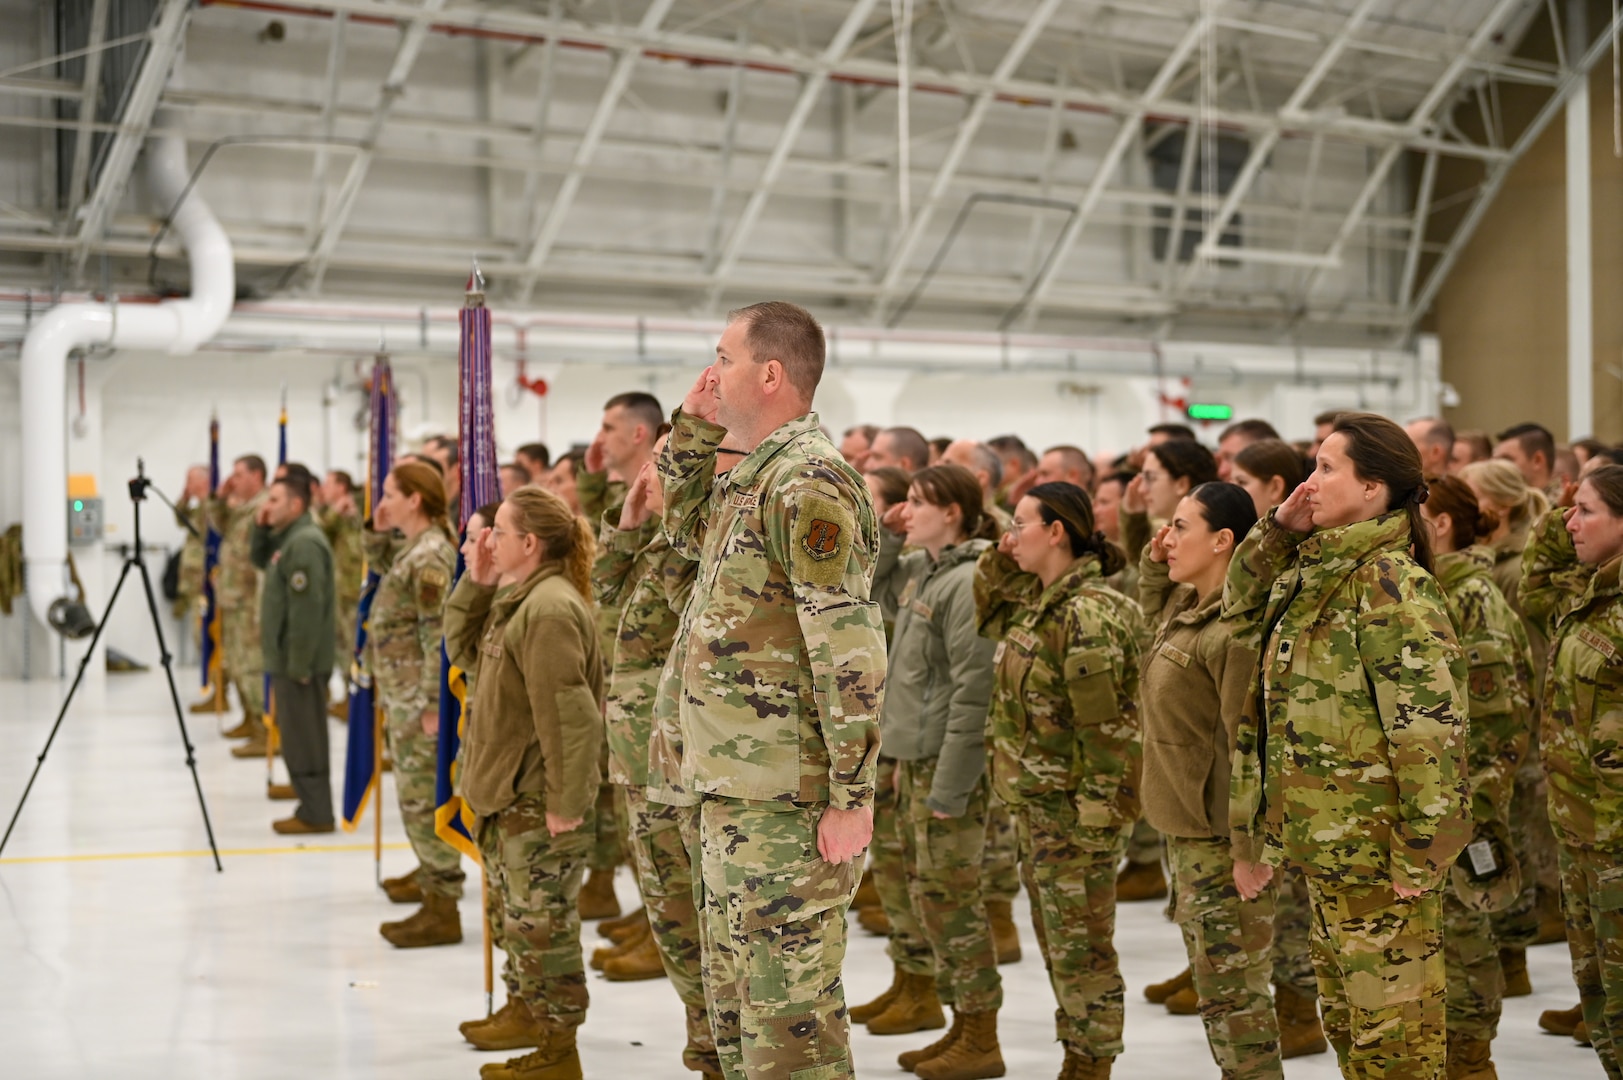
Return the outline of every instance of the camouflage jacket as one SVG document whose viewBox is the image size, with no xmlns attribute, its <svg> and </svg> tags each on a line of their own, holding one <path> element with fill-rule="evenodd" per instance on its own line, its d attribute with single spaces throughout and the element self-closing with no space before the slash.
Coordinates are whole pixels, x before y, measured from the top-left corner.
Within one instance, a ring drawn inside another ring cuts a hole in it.
<svg viewBox="0 0 1623 1080">
<path fill-rule="evenodd" d="M 339 513 L 329 508 L 317 510 L 317 519 L 334 553 L 336 584 L 340 610 L 353 615 L 364 585 L 365 563 L 362 540 L 362 524 L 356 515 Z"/>
<path fill-rule="evenodd" d="M 970 540 L 944 549 L 938 561 L 921 549 L 902 556 L 886 581 L 875 586 L 893 596 L 898 609 L 889 654 L 882 724 L 887 755 L 902 760 L 936 759 L 933 783 L 926 801 L 931 810 L 961 817 L 986 770 L 986 727 L 992 684 L 994 643 L 979 635 L 974 595 L 975 562 L 990 545 L 986 540 Z"/>
<path fill-rule="evenodd" d="M 184 533 L 180 560 L 177 605 L 191 603 L 203 594 L 206 556 L 206 543 L 209 526 L 206 510 L 201 503 L 185 503 L 175 508 L 175 520 Z"/>
<path fill-rule="evenodd" d="M 981 635 L 995 640 L 993 694 L 988 726 L 993 790 L 1012 806 L 1043 796 L 1063 795 L 1074 800 L 1079 819 L 1079 843 L 1098 851 L 1112 844 L 1117 832 L 1138 817 L 1141 750 L 1138 713 L 1141 613 L 1136 602 L 1104 586 L 1097 556 L 1080 557 L 1046 590 L 1034 575 L 1022 572 L 1011 558 L 990 547 L 978 558 L 975 595 Z"/>
<path fill-rule="evenodd" d="M 613 657 L 605 701 L 605 718 L 609 750 L 609 782 L 621 785 L 643 787 L 649 783 L 649 753 L 655 703 L 666 662 L 679 622 L 678 606 L 684 602 L 698 565 L 671 550 L 658 518 L 651 518 L 638 530 L 618 529 L 619 511 L 613 507 L 603 514 L 597 558 L 593 571 L 594 592 L 600 607 L 612 607 L 619 612 Z"/>
<path fill-rule="evenodd" d="M 1483 545 L 1437 556 L 1436 574 L 1468 668 L 1469 721 L 1467 758 L 1474 821 L 1499 820 L 1509 825 L 1510 801 L 1516 769 L 1527 750 L 1533 723 L 1533 653 L 1521 621 L 1493 581 L 1494 552 Z"/>
<path fill-rule="evenodd" d="M 715 479 L 716 452 L 726 430 L 678 411 L 658 466 L 666 500 L 665 525 L 673 549 L 700 564 L 683 620 L 687 633 L 684 652 L 666 669 L 670 684 L 661 693 L 678 694 L 685 786 L 693 791 L 743 799 L 785 801 L 850 809 L 871 803 L 886 659 L 879 607 L 868 598 L 879 532 L 867 487 L 820 430 L 816 413 L 782 424 L 720 480 Z"/>
<path fill-rule="evenodd" d="M 216 587 L 217 600 L 225 611 L 251 609 L 257 618 L 260 583 L 260 572 L 253 560 L 252 542 L 255 516 L 267 495 L 266 489 L 234 509 L 220 497 L 210 497 L 207 503 L 208 521 L 221 536 Z"/>
<path fill-rule="evenodd" d="M 432 525 L 404 545 L 381 576 L 368 617 L 368 665 L 380 704 L 389 709 L 420 712 L 438 705 L 440 689 L 439 649 L 442 635 L 444 609 L 456 563 L 456 552 L 441 529 Z"/>
<path fill-rule="evenodd" d="M 1520 598 L 1523 556 L 1529 540 L 1530 524 L 1524 523 L 1520 528 L 1516 528 L 1490 545 L 1494 558 L 1492 577 L 1505 599 L 1521 620 L 1532 650 L 1533 674 L 1533 698 L 1535 703 L 1541 698 L 1543 677 L 1549 650 L 1549 643 L 1540 625 L 1525 612 Z"/>
<path fill-rule="evenodd" d="M 1173 583 L 1166 563 L 1152 561 L 1147 547 L 1140 558 L 1140 603 L 1147 620 L 1159 625 L 1154 641 L 1144 654 L 1140 691 L 1143 732 L 1143 805 L 1146 819 L 1160 831 L 1174 837 L 1210 838 L 1228 836 L 1228 799 L 1234 740 L 1257 667 L 1256 648 L 1219 617 L 1222 597 L 1220 589 L 1203 601 L 1192 587 Z"/>
<path fill-rule="evenodd" d="M 1550 823 L 1564 845 L 1623 854 L 1623 558 L 1616 558 L 1597 568 L 1580 564 L 1566 529 L 1561 508 L 1550 511 L 1536 526 L 1524 558 L 1523 601 L 1550 633 L 1551 653 L 1543 692 L 1540 737 L 1542 763 L 1548 782 Z"/>
<path fill-rule="evenodd" d="M 1472 834 L 1466 773 L 1466 668 L 1438 582 L 1411 559 L 1408 517 L 1400 512 L 1304 536 L 1275 526 L 1272 513 L 1258 522 L 1235 553 L 1226 582 L 1222 615 L 1263 644 L 1256 690 L 1237 731 L 1229 814 L 1237 859 L 1294 862 L 1329 887 L 1401 886 L 1428 890 L 1439 886 Z"/>
<path fill-rule="evenodd" d="M 562 573 L 560 561 L 546 561 L 524 582 L 500 588 L 480 585 L 465 573 L 452 592 L 445 611 L 445 641 L 450 661 L 465 671 L 480 671 L 468 707 L 459 792 L 476 815 L 493 815 L 527 794 L 543 794 L 547 810 L 565 818 L 582 818 L 594 805 L 600 781 L 599 758 L 602 742 L 603 671 L 591 608 Z"/>
</svg>

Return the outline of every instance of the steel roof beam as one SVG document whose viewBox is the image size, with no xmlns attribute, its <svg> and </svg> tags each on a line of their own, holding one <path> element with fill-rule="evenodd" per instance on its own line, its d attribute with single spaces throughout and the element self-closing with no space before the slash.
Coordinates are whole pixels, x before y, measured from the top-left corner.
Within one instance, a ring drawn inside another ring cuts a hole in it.
<svg viewBox="0 0 1623 1080">
<path fill-rule="evenodd" d="M 102 66 L 103 53 L 101 47 L 106 35 L 108 0 L 94 0 L 92 7 L 84 79 L 76 115 L 79 124 L 76 129 L 69 187 L 69 219 L 74 216 L 85 197 L 93 138 L 90 126 L 95 120 Z"/>
</svg>

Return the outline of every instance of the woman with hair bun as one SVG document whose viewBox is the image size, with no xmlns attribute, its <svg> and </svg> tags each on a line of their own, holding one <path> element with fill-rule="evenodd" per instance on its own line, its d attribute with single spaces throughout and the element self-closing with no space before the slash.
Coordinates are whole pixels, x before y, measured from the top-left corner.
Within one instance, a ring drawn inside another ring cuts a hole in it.
<svg viewBox="0 0 1623 1080">
<path fill-rule="evenodd" d="M 456 552 L 446 520 L 446 495 L 442 479 L 428 464 L 403 460 L 387 476 L 371 522 L 373 530 L 398 532 L 401 542 L 374 546 L 375 568 L 381 573 L 368 618 L 367 663 L 385 719 L 385 731 L 392 758 L 402 819 L 419 865 L 412 873 L 384 883 L 391 901 L 421 903 L 420 910 L 403 921 L 384 923 L 379 932 L 394 945 L 404 948 L 452 944 L 463 939 L 457 904 L 465 881 L 459 853 L 436 834 L 435 823 L 440 677 L 439 659 L 444 610 L 456 564 Z"/>
<path fill-rule="evenodd" d="M 522 1045 L 535 1045 L 536 1052 L 480 1070 L 484 1080 L 511 1080 L 532 1075 L 581 1076 L 575 1033 L 585 1018 L 588 995 L 581 952 L 578 896 L 594 837 L 591 820 L 599 784 L 604 676 L 590 591 L 594 543 L 590 528 L 559 496 L 534 486 L 515 490 L 501 503 L 448 603 L 445 641 L 453 665 L 479 668 L 465 736 L 461 797 L 478 818 L 476 833 L 492 888 L 500 893 L 504 917 L 501 938 L 508 958 L 504 973 L 510 998 L 526 1013 L 529 1029 Z"/>
<path fill-rule="evenodd" d="M 1456 477 L 1430 482 L 1430 495 L 1422 510 L 1436 556 L 1436 574 L 1468 666 L 1469 719 L 1467 760 L 1474 836 L 1502 848 L 1510 847 L 1510 812 L 1514 779 L 1529 742 L 1532 723 L 1532 650 L 1521 622 L 1493 580 L 1494 552 L 1483 543 L 1500 525 L 1492 511 L 1482 511 L 1470 486 Z M 1519 889 L 1507 894 L 1485 887 L 1507 873 L 1509 860 L 1501 852 L 1495 859 L 1497 869 L 1483 872 L 1484 887 L 1475 889 L 1457 873 L 1443 896 L 1444 948 L 1448 976 L 1447 1019 L 1449 1075 L 1493 1076 L 1491 1052 L 1508 980 L 1517 977 L 1526 982 L 1525 948 L 1506 946 L 1497 939 L 1491 915 L 1515 902 Z"/>
<path fill-rule="evenodd" d="M 1140 745 L 1137 706 L 1141 614 L 1137 603 L 1108 588 L 1103 579 L 1123 568 L 1123 554 L 1096 529 L 1089 496 L 1073 483 L 1038 484 L 1016 504 L 1013 528 L 978 560 L 975 592 L 981 634 L 997 642 L 988 735 L 992 790 L 1011 809 L 1017 825 L 1021 866 L 1039 925 L 1038 936 L 1057 1001 L 1057 1035 L 1065 1050 L 1065 1080 L 1104 1080 L 1122 1049 L 1124 987 L 1114 946 L 1116 873 L 1139 802 Z"/>
<path fill-rule="evenodd" d="M 1260 669 L 1237 733 L 1230 804 L 1237 886 L 1244 897 L 1257 896 L 1285 860 L 1301 865 L 1307 875 L 1313 918 L 1311 945 L 1327 1034 L 1346 1077 L 1441 1076 L 1445 1066 L 1445 977 L 1440 889 L 1471 835 L 1466 774 L 1466 668 L 1442 593 L 1431 573 L 1431 545 L 1420 510 L 1428 495 L 1418 451 L 1401 426 L 1371 413 L 1341 414 L 1317 453 L 1315 472 L 1269 517 L 1257 523 L 1229 564 L 1222 615 L 1260 646 Z"/>
</svg>

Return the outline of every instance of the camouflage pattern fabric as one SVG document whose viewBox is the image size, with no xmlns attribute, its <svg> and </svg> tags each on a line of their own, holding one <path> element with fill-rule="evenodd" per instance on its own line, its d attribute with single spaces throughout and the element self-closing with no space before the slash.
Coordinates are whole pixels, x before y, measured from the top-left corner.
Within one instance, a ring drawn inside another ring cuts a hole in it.
<svg viewBox="0 0 1623 1080">
<path fill-rule="evenodd" d="M 1444 1076 L 1446 1053 L 1442 903 L 1441 890 L 1431 890 L 1414 899 L 1400 899 L 1387 887 L 1327 888 L 1324 877 L 1309 876 L 1310 897 L 1315 914 L 1310 945 L 1319 979 L 1324 1034 L 1336 1050 L 1343 1075 L 1351 1080 L 1426 1080 Z"/>
<path fill-rule="evenodd" d="M 201 503 L 182 503 L 175 508 L 174 514 L 177 524 L 183 529 L 184 537 L 180 556 L 178 588 L 173 610 L 176 617 L 184 619 L 193 613 L 202 595 L 206 557 L 205 544 L 208 526 L 206 510 Z"/>
<path fill-rule="evenodd" d="M 1273 985 L 1292 989 L 1305 998 L 1317 998 L 1318 986 L 1310 949 L 1310 926 L 1312 914 L 1305 875 L 1298 866 L 1287 864 L 1275 871 L 1274 916 L 1274 937 L 1271 949 Z"/>
<path fill-rule="evenodd" d="M 1222 611 L 1237 633 L 1262 636 L 1260 699 L 1249 702 L 1237 733 L 1229 816 L 1238 859 L 1297 863 L 1325 889 L 1404 886 L 1428 891 L 1439 887 L 1472 834 L 1466 771 L 1467 669 L 1438 585 L 1409 555 L 1409 523 L 1403 512 L 1302 536 L 1277 526 L 1271 515 L 1258 522 L 1230 561 Z"/>
<path fill-rule="evenodd" d="M 962 1013 L 980 1013 L 1001 1009 L 1003 996 L 994 943 L 980 887 L 985 838 L 986 784 L 984 778 L 972 791 L 963 815 L 938 820 L 929 804 L 938 758 L 899 762 L 896 812 L 902 857 L 902 872 L 908 894 L 912 921 L 923 938 L 940 999 Z"/>
<path fill-rule="evenodd" d="M 336 655 L 344 659 L 341 665 L 347 672 L 349 658 L 354 652 L 359 599 L 364 584 L 365 562 L 362 539 L 362 524 L 357 515 L 340 513 L 330 508 L 322 508 L 316 512 L 318 521 L 333 551 L 337 605 L 337 624 L 335 630 Z"/>
<path fill-rule="evenodd" d="M 1011 806 L 1017 825 L 1023 874 L 1032 904 L 1034 919 L 1042 925 L 1039 942 L 1056 1000 L 1056 1037 L 1069 1051 L 1090 1059 L 1113 1058 L 1121 1054 L 1125 990 L 1113 941 L 1116 908 L 1115 878 L 1126 844 L 1125 825 L 1103 830 L 1083 824 L 1075 799 L 1063 792 L 1027 798 Z"/>
<path fill-rule="evenodd" d="M 689 1070 L 720 1069 L 705 997 L 698 912 L 695 906 L 695 878 L 690 846 L 697 842 L 698 808 L 651 802 L 640 787 L 622 787 L 628 814 L 629 847 L 638 884 L 662 963 L 685 1010 L 687 1042 L 683 1057 Z"/>
<path fill-rule="evenodd" d="M 1450 887 L 1444 890 L 1442 900 L 1443 945 L 1446 974 L 1446 1023 L 1448 1031 L 1491 1042 L 1496 1036 L 1505 988 L 1504 972 L 1499 957 L 1500 941 L 1495 937 L 1491 915 L 1466 906 Z"/>
<path fill-rule="evenodd" d="M 1020 884 L 1018 834 L 1008 808 L 993 792 L 988 791 L 982 867 L 981 890 L 984 901 L 1011 901 L 1018 895 Z"/>
<path fill-rule="evenodd" d="M 877 605 L 868 600 L 879 530 L 865 483 L 823 435 L 815 412 L 780 426 L 721 479 L 715 478 L 716 452 L 726 430 L 678 411 L 658 466 L 666 500 L 665 525 L 672 548 L 700 564 L 684 617 L 685 647 L 668 670 L 685 748 L 681 758 L 682 782 L 688 790 L 748 800 L 784 800 L 852 809 L 871 803 L 886 650 Z"/>
<path fill-rule="evenodd" d="M 257 717 L 264 714 L 264 664 L 260 639 L 260 573 L 251 558 L 254 519 L 267 494 L 263 491 L 238 507 L 231 508 L 223 498 L 211 497 L 207 504 L 209 521 L 221 535 L 216 584 L 216 597 L 222 613 L 221 630 L 224 668 L 236 686 L 246 716 Z"/>
<path fill-rule="evenodd" d="M 1162 850 L 1162 835 L 1145 818 L 1141 817 L 1134 822 L 1130 831 L 1125 860 L 1130 864 L 1148 865 L 1161 863 Z"/>
<path fill-rule="evenodd" d="M 500 897 L 502 930 L 500 940 L 506 954 L 503 975 L 509 995 L 524 1001 L 544 1027 L 573 1028 L 584 1022 L 589 998 L 580 941 L 580 922 L 577 903 L 592 837 L 591 814 L 579 828 L 552 838 L 545 824 L 545 797 L 530 792 L 480 823 L 479 843 L 491 890 Z"/>
<path fill-rule="evenodd" d="M 1229 840 L 1167 837 L 1167 858 L 1171 873 L 1173 916 L 1182 933 L 1210 1050 L 1225 1080 L 1282 1080 L 1278 1024 L 1271 992 L 1274 888 L 1270 885 L 1255 900 L 1243 900 L 1235 886 Z"/>
<path fill-rule="evenodd" d="M 1569 933 L 1572 966 L 1592 1044 L 1610 1080 L 1623 1080 L 1623 980 L 1623 868 L 1616 854 L 1564 844 L 1561 849 L 1562 892 Z"/>
<path fill-rule="evenodd" d="M 880 757 L 874 805 L 874 831 L 869 847 L 869 868 L 884 911 L 891 925 L 886 953 L 899 969 L 909 974 L 935 976 L 936 968 L 933 953 L 914 912 L 910 896 L 896 786 L 901 764 L 888 757 Z"/>
<path fill-rule="evenodd" d="M 461 897 L 465 878 L 460 853 L 437 835 L 435 828 L 435 787 L 438 738 L 422 732 L 422 711 L 413 707 L 385 706 L 385 729 L 392 758 L 400 810 L 405 831 L 419 863 L 417 879 L 423 892 L 451 898 Z"/>
<path fill-rule="evenodd" d="M 1550 825 L 1548 792 L 1537 737 L 1538 716 L 1535 712 L 1533 729 L 1526 753 L 1516 770 L 1509 810 L 1510 829 L 1513 847 L 1522 871 L 1522 890 L 1514 902 L 1502 911 L 1493 913 L 1490 918 L 1496 941 L 1508 948 L 1527 948 L 1537 940 L 1541 920 L 1546 910 L 1558 910 L 1560 879 L 1558 845 Z"/>
<path fill-rule="evenodd" d="M 624 815 L 619 805 L 619 788 L 605 781 L 599 785 L 595 804 L 593 841 L 588 859 L 588 868 L 595 873 L 609 873 L 626 861 L 626 835 L 624 825 Z"/>
<path fill-rule="evenodd" d="M 701 929 L 706 985 L 719 1060 L 727 1080 L 836 1080 L 854 1076 L 841 971 L 846 947 L 845 915 L 860 879 L 855 862 L 832 864 L 823 860 L 817 849 L 816 830 L 822 811 L 782 802 L 756 802 L 706 796 L 700 807 L 699 849 L 701 853 Z"/>
</svg>

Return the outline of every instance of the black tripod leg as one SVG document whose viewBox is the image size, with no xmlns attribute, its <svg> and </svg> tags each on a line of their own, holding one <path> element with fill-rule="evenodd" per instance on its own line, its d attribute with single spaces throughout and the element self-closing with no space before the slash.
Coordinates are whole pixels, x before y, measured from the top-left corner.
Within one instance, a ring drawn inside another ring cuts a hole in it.
<svg viewBox="0 0 1623 1080">
<path fill-rule="evenodd" d="M 191 772 L 207 834 L 217 871 L 223 872 L 219 854 L 196 766 L 194 747 L 189 738 L 171 666 L 171 655 L 168 651 L 149 571 L 143 560 L 135 559 L 141 574 L 146 598 L 159 648 L 161 659 L 186 755 L 186 763 Z"/>
<path fill-rule="evenodd" d="M 96 628 L 67 695 L 63 701 L 45 744 L 37 758 L 36 764 L 4 834 L 0 839 L 0 853 L 4 850 L 47 756 L 52 746 L 91 659 L 107 625 L 115 602 L 129 574 L 133 560 L 126 560 L 118 581 L 108 601 L 103 615 Z"/>
</svg>

